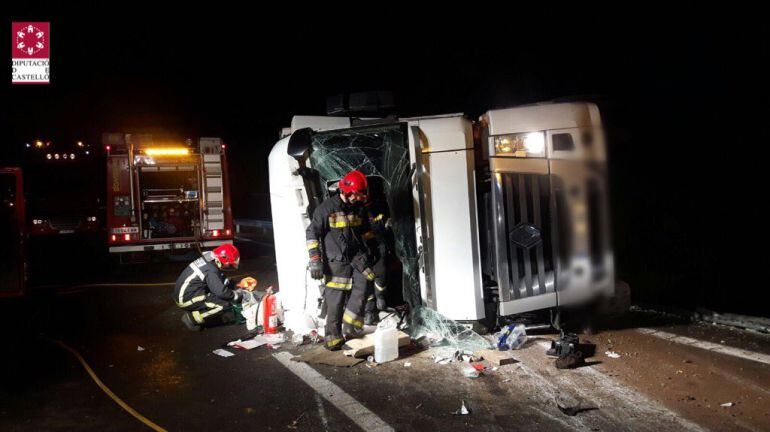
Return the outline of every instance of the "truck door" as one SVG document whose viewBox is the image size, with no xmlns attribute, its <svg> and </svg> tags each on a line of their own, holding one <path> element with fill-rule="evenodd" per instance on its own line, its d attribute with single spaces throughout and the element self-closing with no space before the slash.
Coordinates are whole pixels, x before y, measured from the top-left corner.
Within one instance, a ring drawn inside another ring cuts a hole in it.
<svg viewBox="0 0 770 432">
<path fill-rule="evenodd" d="M 0 168 L 0 246 L 0 294 L 0 298 L 20 296 L 23 292 L 26 280 L 25 275 L 25 243 L 25 220 L 21 170 L 17 168 Z"/>
<path fill-rule="evenodd" d="M 432 240 L 430 225 L 427 221 L 427 208 L 425 200 L 428 184 L 425 177 L 426 175 L 425 168 L 427 156 L 423 155 L 421 141 L 420 129 L 417 125 L 408 127 L 410 160 L 414 161 L 411 181 L 414 210 L 415 228 L 419 282 L 421 291 L 421 297 L 429 308 L 436 309 L 436 293 L 432 282 L 433 268 L 432 259 L 434 255 L 431 250 Z"/>
</svg>

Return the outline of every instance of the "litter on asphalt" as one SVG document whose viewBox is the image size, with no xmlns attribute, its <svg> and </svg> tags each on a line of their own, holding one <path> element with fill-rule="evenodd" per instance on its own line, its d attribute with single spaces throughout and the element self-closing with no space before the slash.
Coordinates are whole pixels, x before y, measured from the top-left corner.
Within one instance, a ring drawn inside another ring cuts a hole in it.
<svg viewBox="0 0 770 432">
<path fill-rule="evenodd" d="M 467 408 L 465 403 L 463 399 L 461 402 L 461 407 L 452 414 L 457 415 L 466 415 L 470 414 L 470 410 Z"/>
<path fill-rule="evenodd" d="M 622 357 L 617 352 L 611 351 L 606 351 L 605 353 L 608 357 L 616 359 Z"/>
<path fill-rule="evenodd" d="M 212 352 L 215 354 L 222 357 L 227 357 L 234 356 L 234 354 L 226 350 L 222 349 L 217 349 Z"/>
<path fill-rule="evenodd" d="M 475 368 L 474 367 L 464 366 L 462 370 L 463 375 L 467 378 L 478 378 L 480 375 L 479 371 Z"/>
</svg>

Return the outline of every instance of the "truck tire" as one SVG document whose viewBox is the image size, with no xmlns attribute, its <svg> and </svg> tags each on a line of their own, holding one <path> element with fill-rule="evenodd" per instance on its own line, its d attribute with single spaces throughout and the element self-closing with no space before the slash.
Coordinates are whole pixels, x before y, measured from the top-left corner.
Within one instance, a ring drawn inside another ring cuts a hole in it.
<svg viewBox="0 0 770 432">
<path fill-rule="evenodd" d="M 607 300 L 603 308 L 602 313 L 609 316 L 620 316 L 624 315 L 628 312 L 631 305 L 631 290 L 629 284 L 623 281 L 619 280 L 615 282 L 615 295 Z"/>
</svg>

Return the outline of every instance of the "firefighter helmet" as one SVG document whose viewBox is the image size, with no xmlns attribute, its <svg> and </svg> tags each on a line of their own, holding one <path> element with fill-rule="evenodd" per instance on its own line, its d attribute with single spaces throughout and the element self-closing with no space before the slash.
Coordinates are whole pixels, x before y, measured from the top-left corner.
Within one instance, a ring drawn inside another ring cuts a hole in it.
<svg viewBox="0 0 770 432">
<path fill-rule="evenodd" d="M 357 170 L 352 170 L 339 180 L 339 189 L 346 195 L 357 193 L 365 194 L 367 190 L 367 180 L 364 174 Z"/>
<path fill-rule="evenodd" d="M 219 268 L 233 268 L 237 269 L 239 265 L 240 254 L 237 248 L 231 244 L 226 244 L 216 247 L 212 252 L 213 257 L 217 262 Z"/>
</svg>

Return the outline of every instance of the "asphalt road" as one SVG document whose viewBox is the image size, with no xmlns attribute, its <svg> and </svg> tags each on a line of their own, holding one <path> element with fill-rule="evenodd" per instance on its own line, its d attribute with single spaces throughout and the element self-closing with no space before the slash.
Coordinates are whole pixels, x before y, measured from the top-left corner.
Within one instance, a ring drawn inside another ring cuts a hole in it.
<svg viewBox="0 0 770 432">
<path fill-rule="evenodd" d="M 73 357 L 43 338 L 60 339 L 81 352 L 99 377 L 118 395 L 140 413 L 168 430 L 267 430 L 354 431 L 361 430 L 346 414 L 352 407 L 336 405 L 317 392 L 274 357 L 279 351 L 299 352 L 313 347 L 284 344 L 277 351 L 262 347 L 224 359 L 211 352 L 245 332 L 245 327 L 229 326 L 193 333 L 184 329 L 171 298 L 171 286 L 134 284 L 172 281 L 185 263 L 158 263 L 128 267 L 112 277 L 116 285 L 60 289 L 57 294 L 40 292 L 25 300 L 4 303 L 0 400 L 0 430 L 140 430 L 144 427 L 103 394 Z M 516 364 L 485 371 L 480 378 L 464 378 L 457 363 L 439 365 L 433 362 L 431 351 L 405 350 L 406 357 L 373 368 L 363 364 L 348 368 L 312 365 L 313 369 L 392 428 L 405 431 L 440 430 L 504 431 L 519 430 L 770 430 L 770 365 L 659 339 L 636 331 L 635 326 L 653 326 L 670 332 L 762 353 L 770 353 L 769 337 L 710 326 L 674 323 L 657 316 L 636 314 L 588 339 L 597 344 L 597 354 L 585 368 L 558 371 L 544 353 L 549 335 L 533 336 L 524 349 L 515 352 Z M 275 283 L 274 265 L 268 250 L 253 249 L 242 262 L 242 272 L 254 275 L 265 285 Z M 559 410 L 555 400 L 587 404 L 598 408 L 569 417 Z M 463 400 L 471 414 L 453 415 Z M 603 355 L 609 348 L 622 355 L 618 360 Z M 719 406 L 732 401 L 733 407 Z"/>
</svg>

